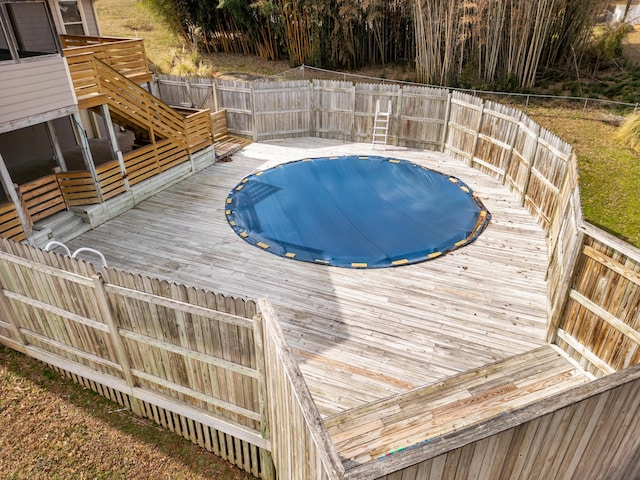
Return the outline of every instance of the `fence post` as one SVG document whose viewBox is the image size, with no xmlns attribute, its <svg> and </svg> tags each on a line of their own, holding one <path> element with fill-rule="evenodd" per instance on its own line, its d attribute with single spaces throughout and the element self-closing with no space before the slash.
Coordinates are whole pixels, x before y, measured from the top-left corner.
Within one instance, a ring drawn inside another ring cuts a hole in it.
<svg viewBox="0 0 640 480">
<path fill-rule="evenodd" d="M 585 100 L 583 108 L 581 115 L 581 118 L 583 118 L 587 107 L 588 99 L 589 98 L 585 98 Z"/>
<path fill-rule="evenodd" d="M 355 131 L 355 119 L 356 97 L 356 88 L 355 84 L 352 84 L 352 88 L 351 109 L 351 124 L 350 141 L 354 143 Z"/>
<path fill-rule="evenodd" d="M 263 318 L 261 314 L 258 314 L 253 317 L 254 325 L 253 329 L 256 361 L 256 368 L 259 372 L 258 383 L 258 391 L 259 411 L 261 418 L 261 433 L 263 438 L 270 440 L 271 434 L 270 430 L 269 411 L 266 375 L 266 369 L 264 357 L 264 333 Z M 273 463 L 273 459 L 270 452 L 261 449 L 261 455 L 260 459 L 263 472 L 268 480 L 275 479 L 275 471 Z"/>
<path fill-rule="evenodd" d="M 255 93 L 254 84 L 252 81 L 250 84 L 250 91 L 251 113 L 252 119 L 253 141 L 256 142 L 258 141 L 258 136 L 256 116 L 255 101 Z"/>
<path fill-rule="evenodd" d="M 214 78 L 211 85 L 212 87 L 212 93 L 214 104 L 214 110 L 215 112 L 219 111 L 218 91 L 217 86 L 217 82 Z"/>
<path fill-rule="evenodd" d="M 447 102 L 445 111 L 445 115 L 441 139 L 440 151 L 444 153 L 445 147 L 446 142 L 448 133 L 450 116 L 452 100 L 452 93 L 449 89 L 447 92 Z"/>
<path fill-rule="evenodd" d="M 143 416 L 143 411 L 142 407 L 135 396 L 133 391 L 136 385 L 133 376 L 126 349 L 123 341 L 118 330 L 118 326 L 113 315 L 104 287 L 102 276 L 97 273 L 91 276 L 97 301 L 99 310 L 103 319 L 109 328 L 109 332 L 115 348 L 118 361 L 121 367 L 124 378 L 131 390 L 129 393 L 131 406 L 134 413 L 139 416 Z"/>
<path fill-rule="evenodd" d="M 480 111 L 480 116 L 476 130 L 475 136 L 469 160 L 468 161 L 468 165 L 472 167 L 477 149 L 479 141 L 480 131 L 482 127 L 484 114 L 485 104 L 484 100 L 483 100 Z"/>
<path fill-rule="evenodd" d="M 525 180 L 523 184 L 521 199 L 521 205 L 523 206 L 525 205 L 526 197 L 530 181 L 533 166 L 537 153 L 539 145 L 539 139 L 540 129 L 541 129 L 540 125 L 536 124 L 538 128 L 535 139 L 535 145 L 532 156 L 528 161 L 528 167 L 527 174 Z"/>
<path fill-rule="evenodd" d="M 514 128 L 510 142 L 510 146 L 509 153 L 506 163 L 503 176 L 503 184 L 506 184 L 510 169 L 513 159 L 513 154 L 518 136 L 520 122 L 522 118 L 523 112 L 519 110 L 519 115 L 517 119 L 514 118 L 515 122 L 513 124 Z"/>
<path fill-rule="evenodd" d="M 315 118 L 316 118 L 314 100 L 315 100 L 314 89 L 314 85 L 313 80 L 309 80 L 308 92 L 308 97 L 309 123 L 309 133 L 308 131 L 309 136 L 316 137 L 316 133 Z"/>
<path fill-rule="evenodd" d="M 27 354 L 26 350 L 27 342 L 24 336 L 20 330 L 20 326 L 16 319 L 20 316 L 13 314 L 10 302 L 7 299 L 4 293 L 4 286 L 0 284 L 0 311 L 4 314 L 5 320 L 9 323 L 18 343 L 23 348 L 15 349 L 26 355 Z"/>
<path fill-rule="evenodd" d="M 402 116 L 403 98 L 403 88 L 400 86 L 398 90 L 397 112 L 396 119 L 396 133 L 394 145 L 398 146 L 400 141 L 400 134 L 402 130 L 401 127 Z"/>
</svg>

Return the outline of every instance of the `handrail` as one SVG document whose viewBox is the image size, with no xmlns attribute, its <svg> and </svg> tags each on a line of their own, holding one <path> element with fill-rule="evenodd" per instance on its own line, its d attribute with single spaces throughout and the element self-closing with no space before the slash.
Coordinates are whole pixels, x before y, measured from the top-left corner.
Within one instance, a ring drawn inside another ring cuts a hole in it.
<svg viewBox="0 0 640 480">
<path fill-rule="evenodd" d="M 87 252 L 92 253 L 98 256 L 105 267 L 108 266 L 105 258 L 103 254 L 99 251 L 95 249 L 88 247 L 81 247 L 77 249 L 72 253 L 68 247 L 64 243 L 54 240 L 47 242 L 44 248 L 44 251 L 50 251 L 50 247 L 60 247 L 65 251 L 67 256 L 75 259 L 79 253 Z"/>
<path fill-rule="evenodd" d="M 54 246 L 59 247 L 64 249 L 67 255 L 71 257 L 72 255 L 69 248 L 63 243 L 58 241 L 52 240 L 47 243 L 44 248 L 45 251 L 50 251 L 50 248 Z"/>
<path fill-rule="evenodd" d="M 103 254 L 99 251 L 95 249 L 88 247 L 81 247 L 74 251 L 74 252 L 71 256 L 71 258 L 76 258 L 79 253 L 86 252 L 95 254 L 99 257 L 102 262 L 103 266 L 107 267 L 107 262 Z"/>
<path fill-rule="evenodd" d="M 105 36 L 63 35 L 60 35 L 61 42 L 64 49 L 71 48 L 76 48 L 84 46 L 109 43 L 112 44 L 116 43 L 137 42 L 143 42 L 142 38 L 111 37 Z"/>
<path fill-rule="evenodd" d="M 152 80 L 152 73 L 149 68 L 142 39 L 123 39 L 103 37 L 61 37 L 64 45 L 63 53 L 69 62 L 72 58 L 88 54 L 93 55 L 122 74 L 130 78 L 135 78 L 136 82 L 147 82 Z"/>
</svg>

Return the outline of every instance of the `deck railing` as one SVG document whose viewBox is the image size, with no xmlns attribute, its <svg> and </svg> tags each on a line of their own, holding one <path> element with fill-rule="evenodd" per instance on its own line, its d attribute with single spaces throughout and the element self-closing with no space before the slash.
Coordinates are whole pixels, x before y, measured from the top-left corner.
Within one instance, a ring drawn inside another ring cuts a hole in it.
<svg viewBox="0 0 640 480">
<path fill-rule="evenodd" d="M 69 205 L 76 205 L 100 203 L 126 191 L 128 187 L 188 160 L 190 155 L 211 145 L 213 140 L 209 110 L 191 110 L 183 114 L 167 105 L 102 60 L 91 42 L 87 47 L 73 47 L 73 55 L 69 55 L 67 59 L 80 108 L 93 108 L 103 105 L 108 105 L 112 119 L 126 126 L 147 132 L 150 144 L 123 156 L 123 164 L 114 161 L 96 168 L 96 179 L 89 171 L 60 173 L 58 177 L 64 197 Z M 96 45 L 105 37 L 70 37 L 65 40 L 68 44 L 81 43 L 93 39 Z M 107 46 L 119 45 L 123 42 L 112 40 Z M 104 55 L 112 50 L 104 50 Z"/>
<path fill-rule="evenodd" d="M 93 55 L 127 77 L 138 83 L 151 82 L 152 74 L 149 68 L 144 47 L 144 41 L 140 39 L 131 39 L 108 37 L 76 36 L 68 35 L 61 35 L 61 41 L 63 48 L 63 53 L 67 58 L 88 53 Z"/>
<path fill-rule="evenodd" d="M 61 191 L 55 173 L 24 184 L 19 187 L 21 201 L 28 219 L 31 224 L 55 214 L 61 211 L 66 210 L 67 206 Z"/>
<path fill-rule="evenodd" d="M 0 205 L 0 237 L 10 239 L 16 241 L 20 241 L 25 239 L 26 235 L 18 213 L 15 206 L 12 202 L 6 202 L 1 204 Z"/>
</svg>

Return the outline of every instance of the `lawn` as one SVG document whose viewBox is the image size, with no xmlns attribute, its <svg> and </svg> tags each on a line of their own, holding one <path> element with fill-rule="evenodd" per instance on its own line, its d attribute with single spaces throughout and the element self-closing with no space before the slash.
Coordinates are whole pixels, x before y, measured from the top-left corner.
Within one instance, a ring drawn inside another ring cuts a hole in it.
<svg viewBox="0 0 640 480">
<path fill-rule="evenodd" d="M 39 362 L 0 345 L 0 463 L 0 479 L 11 480 L 100 479 L 245 480 L 253 477 L 233 467 L 229 463 L 150 421 L 138 417 L 129 411 L 89 390 L 79 386 Z"/>
<path fill-rule="evenodd" d="M 581 109 L 553 107 L 534 107 L 528 109 L 527 113 L 542 126 L 550 130 L 566 141 L 573 145 L 578 159 L 581 197 L 584 217 L 591 223 L 604 229 L 640 248 L 640 156 L 615 138 L 617 127 L 611 121 L 612 115 L 604 111 L 595 111 L 583 116 Z"/>
</svg>

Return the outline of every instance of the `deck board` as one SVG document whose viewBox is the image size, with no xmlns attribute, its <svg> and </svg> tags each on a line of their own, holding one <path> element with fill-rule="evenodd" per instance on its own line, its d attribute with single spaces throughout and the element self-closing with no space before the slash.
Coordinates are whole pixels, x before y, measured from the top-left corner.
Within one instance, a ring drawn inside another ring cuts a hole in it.
<svg viewBox="0 0 640 480">
<path fill-rule="evenodd" d="M 586 382 L 588 378 L 551 346 L 544 346 L 483 368 L 452 377 L 442 382 L 413 390 L 390 398 L 335 415 L 326 419 L 328 431 L 346 466 L 350 468 L 369 462 L 397 450 L 447 435 L 498 415 L 503 415 L 525 405 L 542 396 L 552 394 Z"/>
<path fill-rule="evenodd" d="M 369 145 L 305 138 L 251 144 L 233 156 L 232 162 L 218 163 L 156 195 L 127 212 L 70 242 L 71 249 L 88 246 L 103 252 L 109 265 L 213 290 L 230 295 L 270 299 L 322 415 L 327 417 L 460 374 L 540 347 L 545 344 L 547 304 L 545 278 L 548 252 L 543 230 L 501 183 L 440 153 L 389 147 L 386 152 L 372 151 Z M 473 244 L 431 261 L 395 268 L 356 270 L 320 266 L 281 258 L 245 243 L 228 227 L 224 213 L 226 195 L 245 175 L 281 162 L 303 158 L 343 154 L 374 154 L 407 159 L 460 178 L 478 194 L 493 217 L 489 226 Z"/>
</svg>

